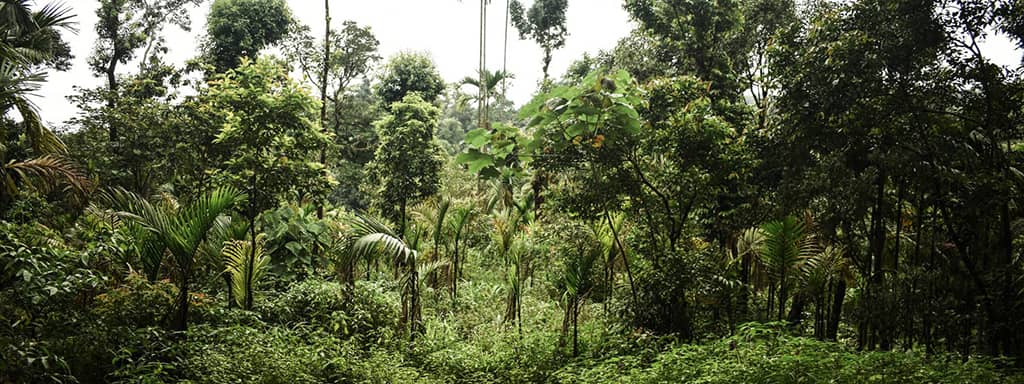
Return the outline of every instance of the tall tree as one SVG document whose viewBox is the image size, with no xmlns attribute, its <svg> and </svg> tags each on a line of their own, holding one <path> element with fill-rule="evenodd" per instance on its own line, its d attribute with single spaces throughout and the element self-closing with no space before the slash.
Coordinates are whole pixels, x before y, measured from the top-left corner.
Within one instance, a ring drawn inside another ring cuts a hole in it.
<svg viewBox="0 0 1024 384">
<path fill-rule="evenodd" d="M 256 219 L 263 211 L 275 207 L 282 197 L 289 195 L 317 199 L 326 195 L 332 180 L 324 165 L 318 162 L 314 154 L 330 140 L 330 135 L 324 133 L 316 123 L 317 101 L 288 76 L 286 68 L 283 64 L 270 58 L 261 58 L 254 62 L 244 58 L 238 67 L 216 77 L 210 88 L 203 91 L 200 97 L 211 110 L 220 111 L 216 119 L 221 128 L 214 143 L 232 149 L 214 171 L 214 178 L 246 191 L 249 197 L 244 214 L 249 223 L 250 247 L 250 265 L 254 265 L 257 238 Z M 246 302 L 245 307 L 251 307 L 251 302 Z"/>
<path fill-rule="evenodd" d="M 216 0 L 212 3 L 207 22 L 207 34 L 203 46 L 203 53 L 206 62 L 212 64 L 216 72 L 223 72 L 238 66 L 242 57 L 254 58 L 264 49 L 277 43 L 286 36 L 290 26 L 294 23 L 291 11 L 284 0 Z"/>
<path fill-rule="evenodd" d="M 440 110 L 424 100 L 417 92 L 406 96 L 402 101 L 392 104 L 390 113 L 376 123 L 380 144 L 372 161 L 368 165 L 368 178 L 365 185 L 374 192 L 376 204 L 385 214 L 399 224 L 399 237 L 403 238 L 407 224 L 407 209 L 410 205 L 436 193 L 439 187 L 439 174 L 442 164 L 442 150 L 435 140 L 434 135 L 440 114 Z"/>
<path fill-rule="evenodd" d="M 98 37 L 92 54 L 89 59 L 89 64 L 94 73 L 105 76 L 109 93 L 107 102 L 109 107 L 113 108 L 116 102 L 114 95 L 119 89 L 117 66 L 138 58 L 140 62 L 140 68 L 144 69 L 159 62 L 159 55 L 167 51 L 162 31 L 168 24 L 178 27 L 186 31 L 190 30 L 189 6 L 199 5 L 200 0 L 100 0 L 100 6 L 96 12 L 98 19 L 95 29 Z M 117 123 L 109 123 L 109 141 L 117 141 L 119 135 Z M 142 55 L 138 57 L 138 49 L 143 49 Z"/>
<path fill-rule="evenodd" d="M 554 51 L 564 47 L 568 33 L 566 25 L 566 14 L 569 0 L 537 0 L 527 11 L 519 1 L 513 0 L 509 6 L 512 23 L 520 33 L 522 39 L 530 39 L 537 43 L 543 50 L 543 85 L 549 81 L 549 68 Z"/>
<path fill-rule="evenodd" d="M 432 104 L 445 89 L 445 82 L 438 72 L 432 59 L 426 54 L 407 52 L 396 54 L 390 59 L 383 69 L 375 91 L 386 109 L 393 104 L 404 100 L 407 95 L 417 93 L 422 100 Z"/>
</svg>

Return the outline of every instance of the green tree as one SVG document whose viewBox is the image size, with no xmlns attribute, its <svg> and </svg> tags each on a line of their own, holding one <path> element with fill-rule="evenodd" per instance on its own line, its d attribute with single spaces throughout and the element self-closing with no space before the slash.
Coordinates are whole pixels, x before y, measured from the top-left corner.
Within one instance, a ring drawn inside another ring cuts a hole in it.
<svg viewBox="0 0 1024 384">
<path fill-rule="evenodd" d="M 406 96 L 413 93 L 417 93 L 421 99 L 432 104 L 445 89 L 445 82 L 437 70 L 431 58 L 425 54 L 406 52 L 392 57 L 383 69 L 378 83 L 375 88 L 375 92 L 385 107 L 389 109 L 392 104 L 404 101 Z"/>
<path fill-rule="evenodd" d="M 324 165 L 317 160 L 316 152 L 331 139 L 316 124 L 317 101 L 300 86 L 288 77 L 285 67 L 271 58 L 261 58 L 254 62 L 244 58 L 237 68 L 216 76 L 210 88 L 204 90 L 199 97 L 214 111 L 218 111 L 217 120 L 221 129 L 213 143 L 231 149 L 213 171 L 214 178 L 247 192 L 249 196 L 248 205 L 244 212 L 250 226 L 251 253 L 255 251 L 257 236 L 256 219 L 263 211 L 275 207 L 281 199 L 292 197 L 318 199 L 325 198 L 333 180 Z"/>
<path fill-rule="evenodd" d="M 66 146 L 52 131 L 45 127 L 38 112 L 27 97 L 39 89 L 46 78 L 44 70 L 48 68 L 65 69 L 68 56 L 66 45 L 60 37 L 59 30 L 73 30 L 72 16 L 69 9 L 56 3 L 49 4 L 36 11 L 31 10 L 28 1 L 17 0 L 0 3 L 0 116 L 6 116 L 14 112 L 22 118 L 19 124 L 0 118 L 0 213 L 4 212 L 16 195 L 26 188 L 44 190 L 60 185 L 68 185 L 83 194 L 89 184 L 72 163 L 62 158 L 67 152 Z M 24 149 L 18 147 L 18 136 L 25 134 L 30 148 Z"/>
<path fill-rule="evenodd" d="M 206 62 L 213 65 L 216 72 L 223 72 L 236 67 L 241 63 L 241 58 L 246 57 L 254 58 L 265 48 L 272 46 L 283 39 L 294 22 L 291 11 L 284 0 L 215 0 L 211 6 L 207 22 L 207 33 L 203 46 L 203 55 Z"/>
<path fill-rule="evenodd" d="M 195 259 L 201 245 L 207 238 L 207 234 L 216 223 L 219 216 L 245 197 L 232 188 L 219 188 L 188 204 L 176 209 L 158 206 L 132 193 L 122 190 L 112 190 L 107 197 L 108 203 L 115 208 L 125 213 L 128 218 L 137 222 L 153 233 L 174 256 L 176 268 L 176 282 L 178 293 L 172 327 L 176 331 L 186 331 L 188 323 L 188 313 L 190 298 L 189 291 Z"/>
<path fill-rule="evenodd" d="M 441 111 L 426 101 L 417 92 L 406 96 L 402 101 L 392 104 L 390 113 L 376 123 L 380 143 L 373 159 L 367 166 L 368 176 L 366 183 L 367 188 L 373 191 L 376 204 L 385 215 L 400 224 L 398 235 L 403 235 L 407 224 L 407 207 L 436 193 L 439 187 L 439 172 L 443 164 L 441 148 L 434 139 L 434 134 Z"/>
<path fill-rule="evenodd" d="M 509 5 L 512 23 L 520 33 L 521 39 L 530 39 L 536 42 L 543 51 L 543 77 L 542 84 L 546 84 L 549 79 L 549 68 L 554 51 L 564 47 L 568 33 L 566 25 L 566 13 L 568 5 L 568 0 L 535 0 L 529 10 L 525 10 L 521 2 L 513 0 Z"/>
<path fill-rule="evenodd" d="M 742 21 L 741 2 L 737 0 L 628 0 L 625 5 L 626 9 L 644 32 L 654 38 L 652 43 L 659 46 L 667 55 L 666 59 L 674 63 L 668 76 L 692 75 L 709 82 L 716 97 L 732 100 L 739 99 L 741 88 L 737 74 L 744 68 L 746 53 L 739 41 L 742 36 Z"/>
<path fill-rule="evenodd" d="M 116 105 L 116 95 L 120 87 L 117 71 L 117 67 L 137 58 L 139 48 L 144 50 L 139 58 L 141 70 L 160 65 L 160 54 L 167 52 L 166 42 L 161 32 L 169 24 L 190 31 L 189 7 L 200 4 L 200 0 L 161 0 L 155 1 L 133 0 L 102 0 L 96 12 L 98 19 L 95 27 L 97 38 L 93 53 L 89 59 L 89 65 L 95 74 L 106 76 L 108 95 L 108 106 L 112 108 Z M 118 125 L 116 122 L 109 122 L 109 140 L 113 142 L 119 139 Z"/>
</svg>

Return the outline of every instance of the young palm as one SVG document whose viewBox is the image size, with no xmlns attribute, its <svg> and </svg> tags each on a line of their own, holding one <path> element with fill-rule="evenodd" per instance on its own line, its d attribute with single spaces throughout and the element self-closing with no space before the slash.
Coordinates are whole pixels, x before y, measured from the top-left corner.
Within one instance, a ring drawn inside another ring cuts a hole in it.
<svg viewBox="0 0 1024 384">
<path fill-rule="evenodd" d="M 123 216 L 136 222 L 154 234 L 170 252 L 174 258 L 177 269 L 176 284 L 179 290 L 172 325 L 172 330 L 183 331 L 187 330 L 189 296 L 188 292 L 195 258 L 208 233 L 215 224 L 219 216 L 246 196 L 231 188 L 226 187 L 217 189 L 182 207 L 171 209 L 153 203 L 135 194 L 122 189 L 113 190 L 107 195 L 107 199 L 114 208 L 122 211 Z"/>
<path fill-rule="evenodd" d="M 251 310 L 253 305 L 255 288 L 259 280 L 265 273 L 270 260 L 269 256 L 265 251 L 266 235 L 261 233 L 256 236 L 256 242 L 245 240 L 235 240 L 227 242 L 223 249 L 226 270 L 231 280 L 231 291 L 234 295 L 234 299 L 237 305 L 247 310 Z M 252 248 L 255 243 L 255 249 Z"/>
<path fill-rule="evenodd" d="M 812 237 L 806 236 L 804 223 L 794 216 L 788 216 L 780 220 L 767 223 L 762 226 L 763 239 L 757 251 L 760 256 L 757 260 L 760 268 L 767 274 L 769 293 L 769 312 L 771 309 L 772 293 L 776 293 L 779 321 L 781 321 L 790 290 L 794 288 L 794 282 L 799 282 L 801 268 L 805 261 L 819 252 L 817 245 Z"/>
<path fill-rule="evenodd" d="M 420 269 L 417 265 L 418 254 L 417 247 L 423 228 L 415 228 L 406 232 L 407 238 L 403 239 L 388 225 L 370 217 L 357 215 L 348 220 L 351 229 L 346 246 L 346 262 L 354 264 L 360 260 L 389 259 L 397 271 L 401 271 L 402 275 L 399 279 L 402 287 L 403 307 L 403 319 L 409 327 L 410 340 L 415 340 L 416 333 L 419 332 L 420 318 L 419 283 Z"/>
<path fill-rule="evenodd" d="M 454 210 L 452 218 L 449 222 L 449 226 L 453 237 L 452 242 L 451 273 L 451 293 L 453 303 L 458 298 L 458 281 L 461 277 L 461 269 L 462 263 L 460 251 L 460 245 L 462 234 L 467 224 L 472 220 L 473 214 L 473 210 L 471 206 L 459 207 Z"/>
</svg>

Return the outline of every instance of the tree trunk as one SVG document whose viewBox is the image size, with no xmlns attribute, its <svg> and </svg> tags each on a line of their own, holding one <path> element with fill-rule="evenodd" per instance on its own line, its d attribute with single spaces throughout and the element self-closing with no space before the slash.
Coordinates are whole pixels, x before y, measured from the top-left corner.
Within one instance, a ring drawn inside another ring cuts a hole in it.
<svg viewBox="0 0 1024 384">
<path fill-rule="evenodd" d="M 833 341 L 837 341 L 838 328 L 840 323 L 843 304 L 846 292 L 846 284 L 844 279 L 838 279 L 835 290 L 831 307 L 829 314 L 828 324 L 826 328 L 826 338 Z"/>
<path fill-rule="evenodd" d="M 798 325 L 803 319 L 803 311 L 806 301 L 805 295 L 797 293 L 794 298 L 790 311 L 787 317 L 787 321 L 792 325 Z"/>
<path fill-rule="evenodd" d="M 179 290 L 177 298 L 176 312 L 172 326 L 172 331 L 183 332 L 187 330 L 189 304 L 189 300 L 190 271 L 183 271 L 181 275 L 181 281 L 179 286 Z"/>
<path fill-rule="evenodd" d="M 236 302 L 234 297 L 232 277 L 230 273 L 224 272 L 222 275 L 225 281 L 227 290 L 227 305 L 228 309 L 236 307 Z"/>
<path fill-rule="evenodd" d="M 578 356 L 578 319 L 579 311 L 580 307 L 578 302 L 574 302 L 573 309 L 573 315 L 572 319 L 573 333 L 572 337 L 573 339 L 573 356 L 576 357 Z"/>
</svg>

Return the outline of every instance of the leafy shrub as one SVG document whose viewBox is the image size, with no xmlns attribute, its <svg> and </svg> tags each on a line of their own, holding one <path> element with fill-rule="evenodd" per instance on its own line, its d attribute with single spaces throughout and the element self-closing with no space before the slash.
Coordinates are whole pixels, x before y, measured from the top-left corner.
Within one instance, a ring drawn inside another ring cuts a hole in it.
<svg viewBox="0 0 1024 384">
<path fill-rule="evenodd" d="M 163 325 L 174 306 L 174 300 L 177 294 L 177 289 L 173 284 L 166 280 L 151 282 L 141 275 L 134 273 L 129 275 L 121 286 L 106 292 L 97 296 L 93 310 L 105 324 L 113 326 L 127 326 L 133 328 L 139 328 Z"/>
<path fill-rule="evenodd" d="M 792 338 L 773 331 L 774 326 L 748 328 L 752 332 L 705 345 L 681 345 L 658 354 L 651 362 L 633 355 L 615 356 L 599 361 L 579 361 L 565 367 L 555 374 L 558 382 L 617 383 L 656 383 L 679 382 L 720 383 L 997 383 L 1019 382 L 1020 377 L 1008 377 L 996 370 L 993 359 L 973 357 L 965 362 L 954 356 L 926 356 L 918 353 L 880 352 L 856 353 L 839 344 L 804 338 Z"/>
<path fill-rule="evenodd" d="M 333 334 L 349 337 L 357 335 L 366 340 L 383 340 L 397 329 L 398 310 L 396 297 L 379 286 L 359 280 L 352 288 L 339 282 L 309 279 L 292 285 L 286 292 L 256 308 L 263 318 L 272 323 L 290 326 L 306 324 Z"/>
<path fill-rule="evenodd" d="M 184 366 L 184 378 L 195 383 L 286 383 L 291 384 L 332 382 L 397 383 L 431 382 L 407 366 L 401 356 L 374 349 L 366 351 L 352 341 L 343 341 L 321 330 L 301 326 L 292 328 L 270 327 L 264 329 L 238 326 L 223 328 L 217 328 L 201 325 L 191 329 L 186 347 L 187 362 Z"/>
<path fill-rule="evenodd" d="M 94 293 L 106 284 L 107 278 L 96 273 L 86 262 L 91 258 L 85 253 L 73 252 L 67 249 L 59 237 L 44 227 L 33 225 L 14 225 L 0 221 L 0 382 L 49 381 L 69 381 L 78 356 L 88 358 L 98 345 L 75 346 L 66 341 L 89 327 L 88 306 Z"/>
</svg>

